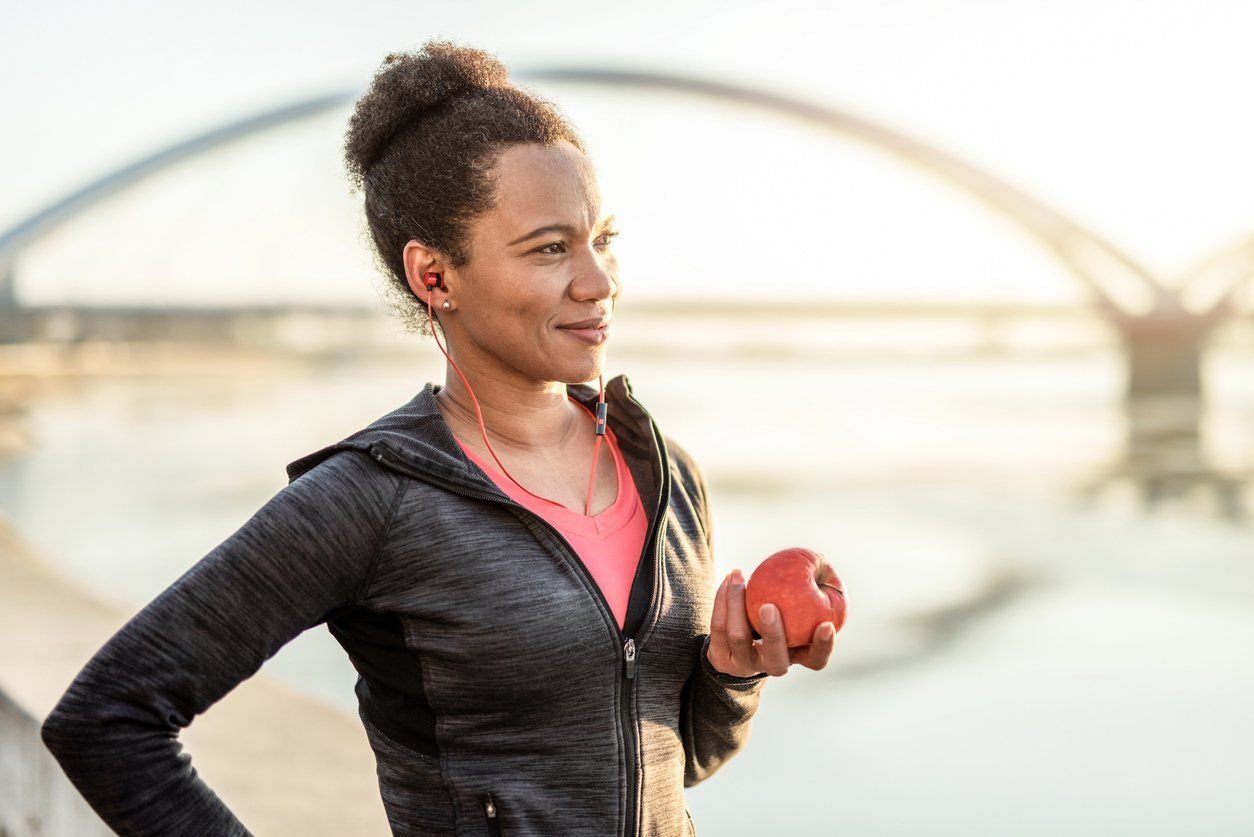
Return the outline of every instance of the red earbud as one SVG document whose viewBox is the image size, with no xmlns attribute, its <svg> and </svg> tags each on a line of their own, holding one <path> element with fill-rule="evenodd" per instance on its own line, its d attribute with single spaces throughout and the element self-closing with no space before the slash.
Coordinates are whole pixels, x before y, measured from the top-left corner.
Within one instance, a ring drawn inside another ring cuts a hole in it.
<svg viewBox="0 0 1254 837">
<path fill-rule="evenodd" d="M 437 272 L 426 272 L 423 277 L 427 289 L 438 288 L 442 290 L 447 290 L 442 280 L 441 274 Z"/>
</svg>

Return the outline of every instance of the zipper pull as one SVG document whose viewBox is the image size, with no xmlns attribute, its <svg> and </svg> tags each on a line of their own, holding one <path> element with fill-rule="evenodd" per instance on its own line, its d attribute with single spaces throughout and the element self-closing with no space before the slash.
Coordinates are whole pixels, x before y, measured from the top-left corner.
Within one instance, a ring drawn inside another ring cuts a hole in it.
<svg viewBox="0 0 1254 837">
<path fill-rule="evenodd" d="M 495 819 L 497 815 L 496 805 L 490 793 L 484 797 L 484 806 L 486 814 L 489 819 Z"/>
<path fill-rule="evenodd" d="M 624 647 L 625 654 L 626 676 L 629 679 L 634 678 L 636 667 L 636 651 L 634 638 L 628 638 Z"/>
</svg>

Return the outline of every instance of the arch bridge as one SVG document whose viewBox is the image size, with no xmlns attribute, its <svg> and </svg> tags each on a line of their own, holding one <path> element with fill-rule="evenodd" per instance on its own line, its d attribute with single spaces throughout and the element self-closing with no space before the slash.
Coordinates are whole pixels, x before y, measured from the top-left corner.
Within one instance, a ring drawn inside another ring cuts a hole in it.
<svg viewBox="0 0 1254 837">
<path fill-rule="evenodd" d="M 857 140 L 942 180 L 1018 224 L 1080 283 L 1094 308 L 1120 336 L 1127 362 L 1127 393 L 1131 397 L 1168 393 L 1200 396 L 1201 359 L 1208 336 L 1232 313 L 1235 296 L 1254 270 L 1254 236 L 1201 261 L 1179 281 L 1168 284 L 1114 244 L 1022 190 L 944 150 L 901 131 L 832 106 L 771 91 L 687 75 L 589 67 L 533 67 L 513 72 L 515 80 L 660 91 L 731 103 L 786 117 L 844 138 Z M 15 266 L 22 249 L 79 213 L 135 183 L 173 165 L 227 143 L 351 104 L 362 91 L 353 89 L 318 96 L 235 121 L 148 154 L 57 199 L 0 234 L 0 307 L 11 321 L 23 311 L 18 299 Z M 1213 285 L 1217 276 L 1223 287 L 1202 310 L 1189 310 L 1182 301 L 1192 287 L 1205 280 Z M 1146 302 L 1135 309 L 1124 300 L 1130 297 Z"/>
</svg>

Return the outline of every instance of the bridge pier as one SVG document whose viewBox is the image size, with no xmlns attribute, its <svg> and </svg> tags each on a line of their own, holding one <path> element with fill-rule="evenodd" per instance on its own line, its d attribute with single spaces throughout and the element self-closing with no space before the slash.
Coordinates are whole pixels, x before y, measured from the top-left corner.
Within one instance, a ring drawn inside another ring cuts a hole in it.
<svg viewBox="0 0 1254 837">
<path fill-rule="evenodd" d="M 1098 299 L 1098 307 L 1108 322 L 1119 334 L 1125 358 L 1127 373 L 1125 396 L 1128 403 L 1163 397 L 1203 399 L 1203 388 L 1201 372 L 1203 356 L 1215 327 L 1232 313 L 1230 301 L 1225 299 L 1203 312 L 1196 313 L 1184 307 L 1176 290 L 1161 288 L 1150 311 L 1142 313 L 1126 312 L 1105 299 Z"/>
<path fill-rule="evenodd" d="M 1210 336 L 1222 319 L 1231 313 L 1228 299 L 1199 314 L 1183 308 L 1175 291 L 1163 290 L 1150 311 L 1140 314 L 1127 313 L 1110 305 L 1099 305 L 1120 336 L 1127 370 L 1124 403 L 1126 435 L 1123 453 L 1082 488 L 1081 495 L 1090 499 L 1111 485 L 1128 479 L 1136 488 L 1144 509 L 1152 509 L 1168 498 L 1187 494 L 1198 488 L 1211 490 L 1222 515 L 1233 520 L 1245 520 L 1244 477 L 1226 472 L 1209 461 L 1200 435 L 1205 406 L 1202 377 L 1202 363 Z"/>
<path fill-rule="evenodd" d="M 1206 340 L 1209 335 L 1209 328 L 1201 328 L 1195 320 L 1177 323 L 1172 329 L 1157 328 L 1125 330 L 1122 334 L 1127 373 L 1125 396 L 1129 404 L 1161 396 L 1176 396 L 1200 400 L 1202 395 L 1201 364 Z"/>
</svg>

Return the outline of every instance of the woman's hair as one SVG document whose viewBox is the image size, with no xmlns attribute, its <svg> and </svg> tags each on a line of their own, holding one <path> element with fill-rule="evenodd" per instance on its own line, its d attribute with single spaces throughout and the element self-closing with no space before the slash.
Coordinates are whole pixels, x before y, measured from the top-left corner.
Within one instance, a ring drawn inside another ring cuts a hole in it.
<svg viewBox="0 0 1254 837">
<path fill-rule="evenodd" d="M 534 92 L 510 83 L 506 67 L 490 53 L 440 39 L 428 40 L 418 52 L 388 53 L 366 92 L 357 100 L 344 137 L 345 161 L 353 187 L 364 190 L 364 214 L 373 242 L 376 262 L 387 277 L 388 304 L 409 332 L 432 334 L 425 305 L 408 286 L 402 255 L 406 243 L 413 238 L 444 255 L 451 268 L 468 264 L 471 222 L 494 206 L 495 197 L 493 167 L 502 150 L 520 142 L 551 145 L 565 139 L 586 153 L 582 139 L 553 103 Z"/>
</svg>

